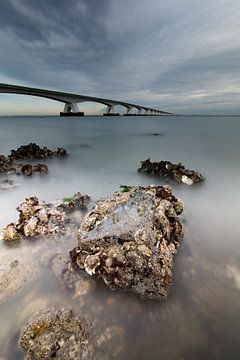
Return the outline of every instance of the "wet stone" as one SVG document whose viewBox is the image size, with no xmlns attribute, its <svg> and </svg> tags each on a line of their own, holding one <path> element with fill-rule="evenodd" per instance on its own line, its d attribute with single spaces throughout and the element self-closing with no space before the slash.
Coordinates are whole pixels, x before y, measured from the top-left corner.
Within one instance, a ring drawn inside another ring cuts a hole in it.
<svg viewBox="0 0 240 360">
<path fill-rule="evenodd" d="M 73 263 L 88 274 L 96 276 L 104 280 L 111 289 L 123 289 L 130 290 L 140 295 L 150 298 L 166 298 L 172 281 L 173 258 L 183 234 L 183 229 L 178 216 L 183 211 L 183 202 L 172 195 L 172 189 L 168 186 L 150 186 L 129 187 L 129 191 L 117 192 L 111 197 L 98 201 L 83 221 L 78 231 L 78 246 L 70 252 Z"/>
<path fill-rule="evenodd" d="M 48 168 L 46 164 L 39 163 L 35 165 L 29 163 L 25 163 L 25 161 L 29 161 L 41 159 L 44 159 L 55 156 L 58 157 L 66 157 L 67 153 L 66 149 L 62 148 L 58 148 L 55 152 L 51 150 L 46 147 L 41 148 L 41 147 L 34 143 L 29 143 L 31 144 L 21 146 L 16 150 L 11 150 L 11 154 L 7 156 L 0 155 L 0 174 L 14 174 L 27 176 L 31 176 L 35 174 L 48 174 Z"/>
<path fill-rule="evenodd" d="M 48 310 L 38 316 L 24 328 L 20 337 L 20 345 L 26 353 L 24 360 L 48 360 L 53 358 L 61 360 L 103 360 L 112 359 L 116 357 L 122 349 L 122 336 L 123 332 L 121 328 L 115 327 L 109 327 L 102 329 L 98 335 L 94 328 L 84 319 L 73 315 L 71 309 L 63 309 L 59 310 Z"/>
<path fill-rule="evenodd" d="M 44 236 L 64 235 L 69 232 L 74 233 L 74 229 L 80 224 L 73 215 L 73 210 L 85 210 L 90 198 L 88 195 L 83 195 L 79 192 L 73 196 L 71 202 L 65 201 L 58 201 L 54 203 L 50 203 L 40 202 L 37 197 L 30 197 L 25 199 L 25 200 L 17 209 L 19 213 L 19 218 L 17 222 L 7 225 L 2 231 L 2 238 L 9 243 L 18 240 L 24 237 L 27 238 L 34 238 Z M 81 216 L 77 217 L 81 220 Z"/>
<path fill-rule="evenodd" d="M 171 163 L 170 161 L 151 162 L 149 158 L 146 160 L 141 162 L 141 165 L 138 171 L 144 173 L 151 174 L 181 182 L 187 185 L 193 185 L 194 183 L 201 182 L 205 179 L 204 178 L 199 172 L 192 170 L 186 169 L 185 166 L 180 163 L 178 164 Z"/>
<path fill-rule="evenodd" d="M 31 144 L 21 146 L 16 150 L 11 150 L 11 154 L 9 155 L 9 159 L 12 160 L 18 160 L 16 159 L 26 160 L 41 159 L 50 157 L 54 155 L 57 156 L 66 156 L 67 154 L 66 149 L 62 148 L 58 148 L 58 150 L 57 151 L 53 151 L 45 147 L 42 148 L 35 143 L 29 143 Z"/>
</svg>

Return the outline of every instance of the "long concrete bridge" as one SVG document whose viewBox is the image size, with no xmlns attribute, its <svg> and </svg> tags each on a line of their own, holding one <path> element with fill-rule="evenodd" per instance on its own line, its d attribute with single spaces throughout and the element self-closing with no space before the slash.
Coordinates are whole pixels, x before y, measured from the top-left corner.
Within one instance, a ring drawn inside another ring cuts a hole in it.
<svg viewBox="0 0 240 360">
<path fill-rule="evenodd" d="M 136 110 L 138 115 L 172 115 L 171 113 L 148 107 L 121 101 L 82 95 L 62 92 L 35 88 L 12 85 L 0 83 L 0 93 L 4 93 L 19 94 L 40 97 L 49 99 L 57 101 L 64 103 L 64 110 L 59 115 L 84 115 L 84 112 L 79 111 L 78 104 L 85 102 L 90 102 L 99 103 L 107 106 L 107 109 L 105 115 L 120 115 L 115 112 L 115 107 L 120 105 L 126 109 L 125 115 L 131 115 L 136 114 Z"/>
</svg>

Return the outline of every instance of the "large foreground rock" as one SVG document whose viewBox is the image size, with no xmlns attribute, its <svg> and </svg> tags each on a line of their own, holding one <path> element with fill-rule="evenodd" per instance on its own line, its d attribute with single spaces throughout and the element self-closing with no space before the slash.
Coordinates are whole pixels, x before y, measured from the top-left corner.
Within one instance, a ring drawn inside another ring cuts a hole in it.
<svg viewBox="0 0 240 360">
<path fill-rule="evenodd" d="M 183 233 L 182 226 L 178 216 L 183 211 L 183 202 L 172 195 L 171 187 L 165 186 L 150 186 L 140 187 L 126 187 L 123 192 L 117 192 L 111 197 L 98 201 L 81 225 L 78 232 L 78 247 L 72 250 L 71 255 L 72 259 L 80 269 L 84 270 L 90 275 L 94 274 L 103 279 L 111 289 L 127 289 L 150 298 L 165 298 L 172 282 L 173 257 L 176 251 Z"/>
</svg>

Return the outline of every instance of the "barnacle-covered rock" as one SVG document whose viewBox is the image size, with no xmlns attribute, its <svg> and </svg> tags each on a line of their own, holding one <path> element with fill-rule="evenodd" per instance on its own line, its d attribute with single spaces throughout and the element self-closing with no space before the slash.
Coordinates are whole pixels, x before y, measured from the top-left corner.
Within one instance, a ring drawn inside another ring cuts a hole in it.
<svg viewBox="0 0 240 360">
<path fill-rule="evenodd" d="M 43 164 L 39 163 L 35 165 L 34 165 L 33 169 L 34 173 L 43 174 L 47 174 L 48 172 L 48 168 L 46 164 Z"/>
<path fill-rule="evenodd" d="M 78 193 L 71 198 L 75 199 L 71 205 L 64 201 L 59 201 L 51 203 L 40 202 L 37 197 L 32 197 L 26 198 L 24 202 L 16 209 L 19 211 L 19 218 L 17 222 L 7 225 L 2 232 L 2 238 L 8 242 L 18 240 L 24 237 L 28 237 L 32 238 L 47 235 L 54 235 L 58 234 L 61 235 L 66 234 L 69 230 L 72 231 L 77 228 L 79 224 L 78 220 L 72 215 L 72 211 L 81 209 L 85 210 L 90 197 L 87 195 L 82 195 Z M 77 217 L 81 220 L 81 216 Z"/>
<path fill-rule="evenodd" d="M 21 173 L 26 176 L 32 176 L 33 174 L 33 166 L 30 164 L 25 164 L 27 165 L 23 165 L 21 168 Z"/>
<path fill-rule="evenodd" d="M 67 152 L 65 148 L 57 148 L 59 149 L 55 152 L 53 153 L 55 154 L 59 157 L 65 157 L 67 154 Z"/>
<path fill-rule="evenodd" d="M 12 223 L 8 225 L 3 229 L 2 236 L 6 241 L 10 242 L 20 240 L 21 237 L 16 228 L 14 223 Z"/>
<path fill-rule="evenodd" d="M 31 176 L 35 174 L 48 174 L 48 168 L 46 164 L 39 163 L 34 165 L 29 163 L 25 163 L 26 159 L 28 161 L 39 159 L 45 159 L 49 157 L 55 156 L 60 157 L 66 157 L 67 153 L 66 149 L 62 148 L 58 148 L 57 151 L 52 151 L 46 147 L 40 148 L 36 143 L 29 143 L 31 144 L 21 146 L 16 150 L 11 150 L 11 154 L 7 156 L 0 155 L 0 173 L 12 174 L 13 173 L 20 175 Z"/>
<path fill-rule="evenodd" d="M 183 202 L 172 195 L 171 187 L 165 186 L 150 186 L 142 187 L 131 187 L 127 192 L 117 192 L 111 197 L 98 201 L 93 209 L 86 217 L 80 227 L 78 233 L 79 240 L 76 248 L 71 251 L 71 259 L 79 268 L 84 270 L 90 275 L 94 274 L 103 279 L 111 289 L 127 289 L 150 298 L 165 298 L 172 282 L 173 257 L 176 251 L 183 233 L 182 226 L 178 216 L 183 211 Z"/>
<path fill-rule="evenodd" d="M 46 147 L 42 148 L 35 143 L 28 143 L 30 144 L 20 146 L 19 148 L 15 150 L 11 150 L 11 154 L 9 155 L 9 159 L 11 160 L 15 160 L 19 159 L 24 160 L 29 160 L 46 158 L 50 157 L 54 155 L 61 156 L 66 156 L 67 154 L 66 149 L 62 148 L 58 148 L 58 150 L 54 152 Z"/>
<path fill-rule="evenodd" d="M 168 178 L 173 179 L 177 181 L 182 182 L 188 185 L 192 185 L 193 183 L 200 182 L 204 180 L 203 176 L 198 172 L 191 170 L 185 169 L 184 164 L 183 166 L 180 162 L 179 164 L 174 164 L 169 161 L 151 162 L 149 158 L 146 160 L 141 162 L 141 166 L 138 170 L 139 172 L 152 174 L 157 175 Z"/>
<path fill-rule="evenodd" d="M 28 360 L 32 359 L 39 360 L 48 360 L 53 358 L 61 360 L 108 360 L 115 358 L 123 348 L 122 343 L 122 338 L 123 332 L 121 328 L 117 327 L 109 327 L 101 329 L 100 336 L 94 327 L 89 324 L 87 320 L 74 316 L 70 309 L 63 309 L 61 310 L 48 310 L 37 316 L 35 320 L 27 325 L 23 330 L 20 339 L 20 344 L 26 353 L 24 360 Z"/>
<path fill-rule="evenodd" d="M 23 330 L 20 341 L 20 345 L 26 352 L 25 360 L 31 359 L 40 360 L 48 360 L 52 358 L 61 359 L 82 359 L 82 354 L 86 349 L 89 335 L 87 331 L 85 322 L 81 319 L 73 316 L 72 311 L 68 309 L 63 310 L 47 311 L 38 317 Z"/>
</svg>

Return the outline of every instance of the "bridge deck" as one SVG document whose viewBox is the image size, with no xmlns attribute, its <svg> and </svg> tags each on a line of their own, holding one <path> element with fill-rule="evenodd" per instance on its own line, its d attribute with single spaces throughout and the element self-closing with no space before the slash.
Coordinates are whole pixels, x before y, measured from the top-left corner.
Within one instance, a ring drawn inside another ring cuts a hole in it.
<svg viewBox="0 0 240 360">
<path fill-rule="evenodd" d="M 70 110 L 73 110 L 73 112 L 78 112 L 78 108 L 74 105 L 82 102 L 93 102 L 100 103 L 106 105 L 109 109 L 109 114 L 113 107 L 119 105 L 127 108 L 127 112 L 132 109 L 136 109 L 139 111 L 143 110 L 146 112 L 151 112 L 156 114 L 165 115 L 171 115 L 172 113 L 161 111 L 161 110 L 148 107 L 126 102 L 104 98 L 95 97 L 77 94 L 43 89 L 13 85 L 0 83 L 0 93 L 7 93 L 28 95 L 33 96 L 42 97 L 62 102 L 70 106 Z M 64 112 L 69 112 L 65 106 Z"/>
</svg>

